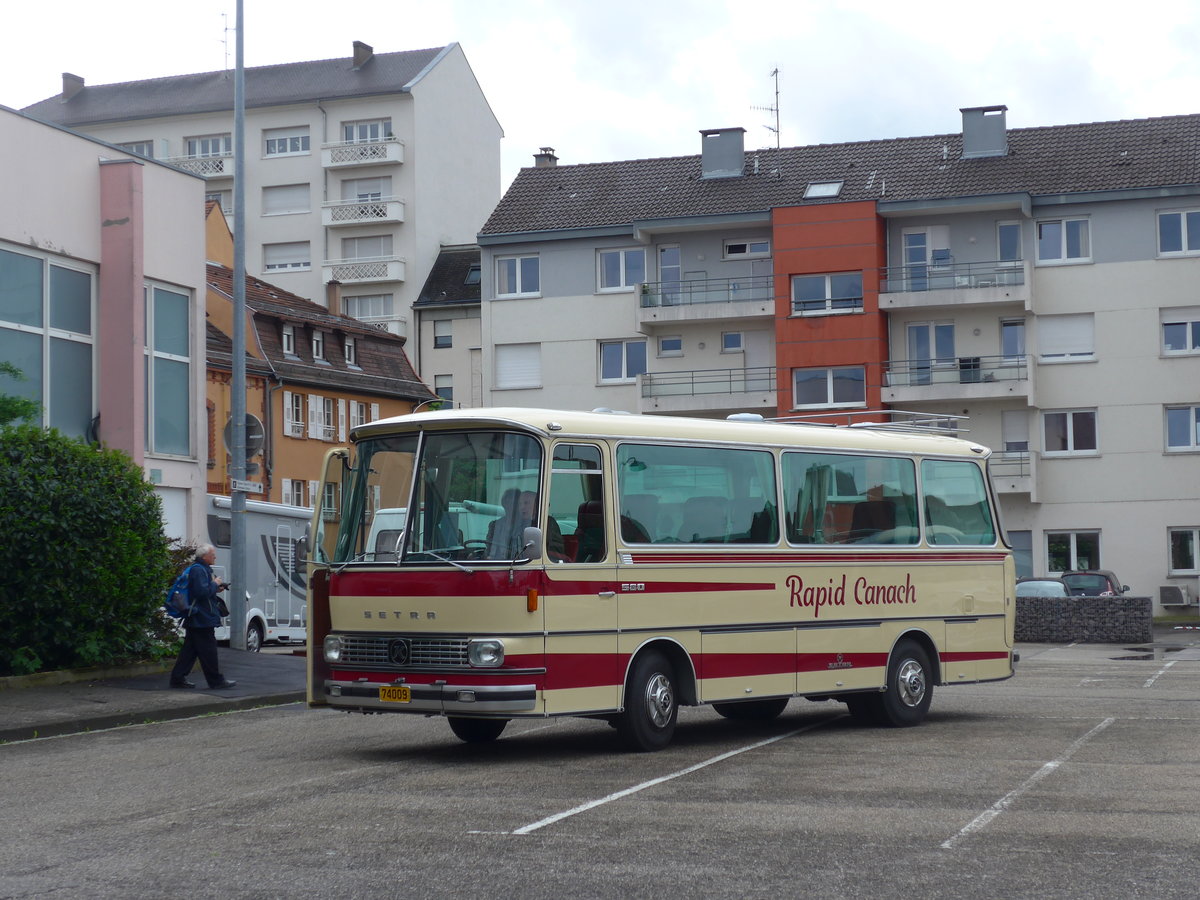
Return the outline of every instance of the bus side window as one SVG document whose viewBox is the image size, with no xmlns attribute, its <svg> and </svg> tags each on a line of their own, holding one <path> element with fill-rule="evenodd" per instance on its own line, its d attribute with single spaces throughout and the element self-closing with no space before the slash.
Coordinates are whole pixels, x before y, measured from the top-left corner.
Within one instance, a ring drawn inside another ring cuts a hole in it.
<svg viewBox="0 0 1200 900">
<path fill-rule="evenodd" d="M 982 470 L 974 463 L 946 460 L 923 460 L 922 465 L 922 487 L 924 496 L 927 539 L 932 544 L 993 544 L 996 538 Z"/>
<path fill-rule="evenodd" d="M 600 447 L 592 445 L 562 443 L 554 447 L 548 510 L 548 516 L 557 523 L 562 536 L 562 553 L 551 548 L 549 556 L 551 562 L 601 562 L 607 558 L 603 482 Z"/>
</svg>

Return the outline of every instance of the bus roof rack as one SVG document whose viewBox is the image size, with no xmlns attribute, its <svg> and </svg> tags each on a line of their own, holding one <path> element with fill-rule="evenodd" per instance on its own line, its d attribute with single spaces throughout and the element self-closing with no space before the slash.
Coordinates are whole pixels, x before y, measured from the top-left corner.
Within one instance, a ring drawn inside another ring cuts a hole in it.
<svg viewBox="0 0 1200 900">
<path fill-rule="evenodd" d="M 861 428 L 884 431 L 950 435 L 957 436 L 968 430 L 963 426 L 970 416 L 891 409 L 866 409 L 777 417 L 766 421 L 788 424 L 823 425 L 828 427 Z"/>
</svg>

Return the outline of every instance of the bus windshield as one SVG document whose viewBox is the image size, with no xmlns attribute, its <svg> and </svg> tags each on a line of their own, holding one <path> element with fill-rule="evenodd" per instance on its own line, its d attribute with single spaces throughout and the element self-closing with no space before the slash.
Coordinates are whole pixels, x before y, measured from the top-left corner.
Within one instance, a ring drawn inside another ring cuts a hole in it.
<svg viewBox="0 0 1200 900">
<path fill-rule="evenodd" d="M 334 562 L 368 562 L 431 563 L 450 560 L 512 561 L 522 556 L 524 528 L 536 524 L 543 455 L 539 442 L 529 436 L 512 432 L 474 431 L 429 433 L 364 439 L 358 443 L 356 462 L 344 483 Z"/>
</svg>

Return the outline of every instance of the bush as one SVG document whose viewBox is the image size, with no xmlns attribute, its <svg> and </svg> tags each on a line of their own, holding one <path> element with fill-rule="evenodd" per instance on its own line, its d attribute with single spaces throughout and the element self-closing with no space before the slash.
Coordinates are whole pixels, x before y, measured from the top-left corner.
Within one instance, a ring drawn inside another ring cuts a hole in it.
<svg viewBox="0 0 1200 900">
<path fill-rule="evenodd" d="M 0 675 L 118 663 L 162 657 L 174 651 L 177 641 L 158 611 L 172 574 L 169 543 L 162 531 L 161 502 L 137 465 L 120 451 L 96 449 L 55 431 L 24 425 L 0 429 L 0 601 Z"/>
</svg>

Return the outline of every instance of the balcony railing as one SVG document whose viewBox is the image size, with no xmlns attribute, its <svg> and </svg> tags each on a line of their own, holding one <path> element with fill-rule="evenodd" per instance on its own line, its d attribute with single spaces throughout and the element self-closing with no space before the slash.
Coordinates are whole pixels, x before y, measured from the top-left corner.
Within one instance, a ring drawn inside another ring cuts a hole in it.
<svg viewBox="0 0 1200 900">
<path fill-rule="evenodd" d="M 1031 454 L 1027 451 L 997 451 L 991 458 L 989 463 L 990 471 L 994 477 L 1012 478 L 1017 477 L 1028 477 L 1031 473 Z"/>
<path fill-rule="evenodd" d="M 232 154 L 220 156 L 193 157 L 189 156 L 168 158 L 161 161 L 206 178 L 225 178 L 234 176 L 235 166 L 235 160 Z"/>
<path fill-rule="evenodd" d="M 963 384 L 1009 381 L 1025 381 L 1029 379 L 1027 356 L 1011 356 L 961 357 L 942 359 L 892 360 L 887 363 L 884 375 L 885 386 L 893 387 L 956 383 Z"/>
<path fill-rule="evenodd" d="M 322 145 L 322 165 L 327 168 L 336 168 L 354 166 L 403 163 L 404 159 L 404 144 L 396 138 L 390 137 L 373 141 L 355 142 L 330 142 Z"/>
<path fill-rule="evenodd" d="M 765 392 L 774 392 L 776 388 L 776 368 L 772 366 L 736 369 L 702 370 L 656 373 L 646 373 L 640 376 L 641 394 L 643 398 L 678 396 L 691 396 Z"/>
<path fill-rule="evenodd" d="M 395 198 L 382 198 L 378 200 L 364 201 L 349 201 L 329 202 L 322 204 L 322 213 L 323 225 L 330 227 L 364 224 L 391 223 L 403 223 L 405 216 L 405 205 L 402 200 Z"/>
<path fill-rule="evenodd" d="M 980 288 L 989 287 L 1020 285 L 1025 283 L 1024 267 L 1020 261 L 988 261 L 990 262 L 933 264 L 888 267 L 884 269 L 880 287 L 881 293 Z"/>
<path fill-rule="evenodd" d="M 647 308 L 744 301 L 763 301 L 773 299 L 774 281 L 773 275 L 758 275 L 737 278 L 703 279 L 640 284 L 640 307 Z"/>
<path fill-rule="evenodd" d="M 351 259 L 327 260 L 323 265 L 323 278 L 325 282 L 335 281 L 344 284 L 352 283 L 401 281 L 405 280 L 406 266 L 405 260 L 395 257 L 365 257 Z"/>
</svg>

